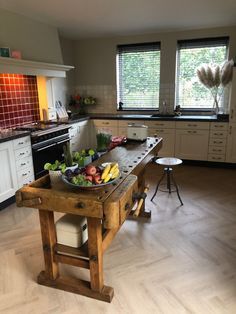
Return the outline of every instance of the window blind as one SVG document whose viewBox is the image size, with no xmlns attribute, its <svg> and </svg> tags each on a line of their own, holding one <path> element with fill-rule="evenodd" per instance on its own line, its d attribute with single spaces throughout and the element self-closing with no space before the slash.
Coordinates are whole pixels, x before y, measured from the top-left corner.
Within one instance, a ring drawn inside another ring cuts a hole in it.
<svg viewBox="0 0 236 314">
<path fill-rule="evenodd" d="M 181 108 L 190 109 L 212 109 L 212 94 L 199 82 L 196 72 L 197 68 L 205 64 L 221 65 L 226 60 L 228 49 L 229 37 L 218 37 L 216 38 L 208 38 L 189 40 L 180 40 L 177 44 L 177 59 L 176 82 L 176 105 L 180 105 Z"/>
<path fill-rule="evenodd" d="M 160 42 L 154 42 L 152 43 L 148 43 L 124 45 L 117 45 L 117 79 L 118 103 L 122 102 L 123 109 L 154 109 L 158 108 L 159 104 L 160 69 Z"/>
</svg>

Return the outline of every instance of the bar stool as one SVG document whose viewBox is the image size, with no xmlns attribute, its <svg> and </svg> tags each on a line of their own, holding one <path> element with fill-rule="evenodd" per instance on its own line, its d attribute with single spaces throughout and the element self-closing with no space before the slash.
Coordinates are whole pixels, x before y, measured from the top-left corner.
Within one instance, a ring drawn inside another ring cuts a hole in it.
<svg viewBox="0 0 236 314">
<path fill-rule="evenodd" d="M 173 192 L 177 192 L 178 197 L 181 204 L 182 206 L 183 204 L 183 203 L 179 194 L 179 190 L 172 173 L 173 169 L 170 167 L 176 166 L 180 164 L 182 164 L 182 160 L 177 158 L 171 157 L 167 157 L 163 158 L 158 158 L 158 159 L 154 161 L 159 165 L 165 166 L 163 175 L 157 184 L 155 192 L 151 199 L 152 202 L 157 193 L 159 187 L 161 183 L 165 176 L 166 176 L 167 191 L 164 191 L 169 193 Z M 172 190 L 171 188 L 171 185 L 174 185 L 175 189 L 176 190 Z"/>
</svg>

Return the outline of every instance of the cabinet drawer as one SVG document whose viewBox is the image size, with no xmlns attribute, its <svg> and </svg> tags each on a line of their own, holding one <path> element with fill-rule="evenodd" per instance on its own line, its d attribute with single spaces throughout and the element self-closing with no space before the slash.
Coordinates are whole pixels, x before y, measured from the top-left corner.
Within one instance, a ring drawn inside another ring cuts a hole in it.
<svg viewBox="0 0 236 314">
<path fill-rule="evenodd" d="M 210 126 L 211 130 L 223 130 L 227 131 L 228 129 L 228 123 L 224 122 L 214 122 L 213 124 L 212 122 Z"/>
<path fill-rule="evenodd" d="M 26 177 L 18 181 L 18 185 L 20 189 L 23 185 L 26 185 L 32 183 L 34 180 L 34 175 L 31 176 L 27 177 Z"/>
<path fill-rule="evenodd" d="M 26 157 L 31 156 L 31 146 L 27 146 L 29 147 L 23 147 L 25 148 L 15 150 L 15 158 L 16 160 L 21 158 L 25 158 Z"/>
<path fill-rule="evenodd" d="M 199 135 L 206 136 L 208 139 L 209 135 L 209 132 L 205 130 L 183 130 L 177 129 L 176 131 L 176 135 L 180 134 L 189 135 Z"/>
<path fill-rule="evenodd" d="M 208 161 L 220 162 L 224 162 L 225 160 L 225 155 L 219 155 L 209 154 L 208 157 Z"/>
<path fill-rule="evenodd" d="M 94 125 L 97 127 L 110 127 L 108 126 L 114 127 L 118 127 L 118 121 L 116 120 L 94 120 Z"/>
<path fill-rule="evenodd" d="M 27 137 L 24 137 L 13 140 L 13 145 L 14 149 L 17 149 L 22 148 L 28 146 L 32 145 L 31 144 L 30 136 L 25 136 Z"/>
<path fill-rule="evenodd" d="M 210 144 L 209 148 L 208 152 L 210 153 L 208 154 L 225 154 L 225 147 L 223 146 L 211 146 Z"/>
<path fill-rule="evenodd" d="M 226 144 L 226 139 L 222 138 L 223 139 L 214 138 L 210 138 L 209 145 L 218 146 L 225 146 Z"/>
<path fill-rule="evenodd" d="M 221 138 L 219 139 L 223 138 L 227 138 L 227 131 L 215 130 L 211 130 L 210 133 L 210 137 L 213 138 Z"/>
<path fill-rule="evenodd" d="M 17 171 L 18 182 L 20 182 L 24 181 L 24 179 L 34 175 L 33 168 L 34 167 L 28 167 L 28 168 L 21 170 L 18 172 Z"/>
<path fill-rule="evenodd" d="M 147 121 L 146 124 L 150 128 L 154 128 L 163 129 L 167 128 L 168 129 L 174 129 L 176 124 L 175 121 Z"/>
<path fill-rule="evenodd" d="M 175 129 L 148 129 L 148 135 L 151 136 L 160 136 L 164 134 L 172 134 L 174 135 L 175 133 Z"/>
<path fill-rule="evenodd" d="M 141 120 L 118 120 L 118 123 L 119 127 L 123 128 L 127 128 L 129 124 L 145 125 L 147 125 L 147 121 Z"/>
<path fill-rule="evenodd" d="M 182 122 L 176 122 L 176 128 L 179 129 L 189 129 L 193 130 L 197 129 L 202 130 L 208 130 L 210 127 L 210 123 L 208 122 L 188 122 L 184 121 Z"/>
<path fill-rule="evenodd" d="M 21 159 L 16 161 L 16 165 L 17 171 L 19 171 L 30 166 L 32 166 L 32 157 L 30 156 L 25 158 L 21 158 Z"/>
</svg>

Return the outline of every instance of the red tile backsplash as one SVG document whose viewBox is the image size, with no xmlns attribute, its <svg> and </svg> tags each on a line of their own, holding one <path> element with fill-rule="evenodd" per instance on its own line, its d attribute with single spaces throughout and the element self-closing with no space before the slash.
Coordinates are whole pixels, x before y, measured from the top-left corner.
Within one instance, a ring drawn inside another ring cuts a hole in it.
<svg viewBox="0 0 236 314">
<path fill-rule="evenodd" d="M 32 76 L 17 74 L 0 74 L 0 127 L 5 128 L 10 128 L 21 125 L 29 123 L 34 122 L 40 119 L 39 108 L 39 104 L 37 86 L 37 81 L 36 76 Z"/>
</svg>

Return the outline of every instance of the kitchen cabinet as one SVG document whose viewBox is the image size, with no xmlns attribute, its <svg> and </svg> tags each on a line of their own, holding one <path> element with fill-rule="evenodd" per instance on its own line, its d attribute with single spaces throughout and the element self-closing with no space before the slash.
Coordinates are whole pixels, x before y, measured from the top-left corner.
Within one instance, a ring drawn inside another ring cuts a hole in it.
<svg viewBox="0 0 236 314">
<path fill-rule="evenodd" d="M 70 130 L 69 128 L 70 140 L 71 148 L 72 152 L 79 151 L 80 151 L 83 149 L 87 149 L 91 147 L 91 138 L 90 121 L 86 120 L 88 121 L 84 121 L 75 123 L 72 124 Z"/>
<path fill-rule="evenodd" d="M 210 123 L 210 135 L 209 139 L 208 156 L 208 161 L 223 162 L 225 161 L 226 149 L 227 138 L 228 130 L 228 123 L 222 122 L 212 122 L 214 123 Z"/>
<path fill-rule="evenodd" d="M 236 123 L 230 123 L 229 126 L 229 130 L 227 140 L 226 157 L 226 162 L 235 163 L 236 163 Z"/>
<path fill-rule="evenodd" d="M 8 142 L 1 143 L 0 146 L 0 150 L 1 170 L 0 191 L 0 202 L 2 202 L 13 196 L 14 196 L 15 192 L 18 188 L 18 185 L 16 171 L 16 166 L 14 156 L 14 152 L 13 141 L 6 141 Z"/>
<path fill-rule="evenodd" d="M 229 110 L 230 116 L 229 114 L 230 122 L 231 123 L 236 123 L 236 67 L 234 67 L 233 72 L 233 77 L 231 87 L 231 93 L 229 102 L 230 106 Z"/>
<path fill-rule="evenodd" d="M 207 160 L 208 156 L 209 132 L 210 122 L 176 122 L 176 126 L 175 149 L 175 156 L 183 159 L 192 160 L 203 160 L 201 161 Z"/>
<path fill-rule="evenodd" d="M 176 125 L 175 121 L 147 121 L 146 124 L 148 127 L 148 135 L 150 136 L 163 138 L 163 145 L 160 151 L 159 152 L 159 156 L 162 157 L 173 157 L 175 152 L 175 125 Z"/>
<path fill-rule="evenodd" d="M 95 129 L 96 132 L 104 132 L 112 134 L 112 136 L 117 136 L 118 134 L 118 121 L 116 120 L 106 120 L 94 119 L 93 122 Z"/>
<path fill-rule="evenodd" d="M 30 136 L 24 136 L 26 137 L 19 138 L 12 141 L 13 143 L 15 160 L 17 179 L 18 188 L 21 188 L 23 185 L 28 184 L 34 181 L 34 173 L 33 164 L 32 153 Z"/>
<path fill-rule="evenodd" d="M 146 125 L 145 121 L 143 120 L 118 120 L 118 135 L 121 136 L 125 136 L 126 138 L 127 134 L 127 131 L 128 125 L 134 125 L 132 124 L 141 125 Z"/>
</svg>

